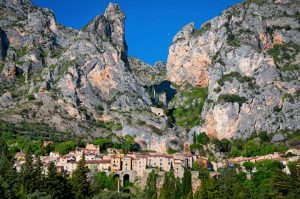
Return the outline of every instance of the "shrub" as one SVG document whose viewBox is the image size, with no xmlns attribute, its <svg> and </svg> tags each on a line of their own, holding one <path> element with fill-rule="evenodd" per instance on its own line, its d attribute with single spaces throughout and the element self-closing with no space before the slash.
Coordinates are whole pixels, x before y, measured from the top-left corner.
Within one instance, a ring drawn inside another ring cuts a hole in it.
<svg viewBox="0 0 300 199">
<path fill-rule="evenodd" d="M 234 34 L 230 33 L 227 38 L 227 42 L 229 46 L 238 47 L 240 47 L 240 41 Z"/>
<path fill-rule="evenodd" d="M 169 147 L 168 146 L 167 153 L 169 154 L 173 154 L 177 152 L 177 151 Z"/>
<path fill-rule="evenodd" d="M 234 78 L 238 80 L 239 82 L 244 83 L 248 83 L 249 88 L 252 89 L 256 88 L 255 82 L 254 82 L 253 78 L 251 78 L 246 76 L 242 76 L 240 73 L 236 72 L 231 72 L 229 73 L 224 75 L 216 82 L 221 86 L 222 86 L 226 83 L 224 82 L 230 81 Z"/>
<path fill-rule="evenodd" d="M 99 120 L 97 121 L 96 121 L 95 125 L 98 127 L 103 128 L 109 130 L 115 130 L 117 131 L 122 129 L 122 125 L 119 123 L 111 121 L 106 122 L 104 121 Z"/>
<path fill-rule="evenodd" d="M 268 54 L 272 56 L 273 57 L 276 64 L 283 64 L 283 66 L 282 70 L 289 71 L 289 70 L 293 70 L 298 68 L 300 67 L 295 66 L 291 66 L 292 61 L 294 61 L 296 56 L 300 51 L 300 46 L 294 43 L 290 42 L 291 43 L 283 44 L 277 44 L 273 46 L 274 47 L 269 50 L 268 49 Z"/>
<path fill-rule="evenodd" d="M 196 37 L 201 35 L 211 28 L 211 23 L 209 22 L 205 24 L 201 27 L 202 28 L 193 32 L 193 36 L 195 36 Z"/>
<path fill-rule="evenodd" d="M 246 98 L 244 97 L 240 97 L 239 95 L 233 94 L 223 94 L 225 95 L 220 95 L 218 99 L 219 102 L 228 102 L 233 103 L 237 102 L 239 105 L 240 106 L 244 103 L 246 102 Z"/>
<path fill-rule="evenodd" d="M 218 87 L 213 90 L 213 91 L 217 93 L 219 93 L 221 91 L 221 87 Z"/>
<path fill-rule="evenodd" d="M 31 93 L 26 96 L 27 100 L 29 100 L 30 101 L 35 99 L 34 95 Z"/>
<path fill-rule="evenodd" d="M 280 112 L 282 109 L 277 105 L 276 105 L 273 110 L 275 111 L 273 112 Z"/>
</svg>

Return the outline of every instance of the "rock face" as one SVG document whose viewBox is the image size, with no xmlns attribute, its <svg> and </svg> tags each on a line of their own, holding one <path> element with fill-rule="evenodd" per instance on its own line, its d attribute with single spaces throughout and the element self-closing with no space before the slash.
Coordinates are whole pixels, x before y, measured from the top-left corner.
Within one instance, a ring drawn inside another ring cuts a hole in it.
<svg viewBox="0 0 300 199">
<path fill-rule="evenodd" d="M 195 132 L 205 131 L 209 135 L 220 139 L 227 138 L 247 137 L 254 131 L 263 131 L 274 132 L 280 129 L 294 130 L 299 128 L 300 123 L 299 82 L 300 47 L 299 2 L 291 0 L 261 1 L 250 0 L 227 9 L 219 16 L 203 24 L 201 30 L 196 30 L 193 23 L 188 24 L 175 36 L 169 50 L 168 64 L 159 61 L 153 67 L 136 58 L 128 57 L 124 25 L 125 16 L 117 4 L 109 4 L 104 14 L 97 17 L 80 30 L 75 30 L 56 23 L 55 17 L 51 10 L 33 6 L 30 0 L 1 0 L 0 5 L 0 121 L 26 126 L 19 129 L 38 124 L 46 126 L 66 136 L 80 136 L 90 141 L 96 137 L 110 137 L 114 134 L 122 136 L 127 135 L 135 136 L 136 141 L 145 149 L 164 151 L 171 147 L 179 150 L 181 145 L 187 140 L 192 141 Z M 273 141 L 283 139 L 278 135 Z"/>
<path fill-rule="evenodd" d="M 167 76 L 170 81 L 179 85 L 188 84 L 201 87 L 208 87 L 208 97 L 205 103 L 201 116 L 205 123 L 199 127 L 199 131 L 205 131 L 209 135 L 220 139 L 236 137 L 246 138 L 254 132 L 265 131 L 274 132 L 280 129 L 293 130 L 300 128 L 299 78 L 300 44 L 299 18 L 300 6 L 299 1 L 288 0 L 280 1 L 266 0 L 264 1 L 245 1 L 226 10 L 219 16 L 203 24 L 200 30 L 196 30 L 193 23 L 188 24 L 175 36 L 169 50 L 169 55 L 167 65 Z"/>
</svg>

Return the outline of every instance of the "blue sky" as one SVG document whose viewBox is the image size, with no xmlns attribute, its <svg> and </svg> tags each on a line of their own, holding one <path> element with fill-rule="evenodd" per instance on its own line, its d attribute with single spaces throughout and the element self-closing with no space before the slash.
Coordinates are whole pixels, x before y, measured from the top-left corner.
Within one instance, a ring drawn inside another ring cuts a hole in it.
<svg viewBox="0 0 300 199">
<path fill-rule="evenodd" d="M 92 20 L 95 16 L 103 13 L 109 2 L 118 3 L 126 15 L 126 38 L 128 46 L 129 55 L 139 58 L 150 64 L 154 64 L 157 60 L 167 61 L 168 49 L 175 34 L 184 26 L 190 22 L 195 22 L 197 29 L 204 22 L 220 14 L 226 8 L 237 3 L 242 2 L 242 0 L 32 0 L 35 5 L 49 8 L 54 11 L 57 21 L 63 25 L 79 29 Z"/>
</svg>

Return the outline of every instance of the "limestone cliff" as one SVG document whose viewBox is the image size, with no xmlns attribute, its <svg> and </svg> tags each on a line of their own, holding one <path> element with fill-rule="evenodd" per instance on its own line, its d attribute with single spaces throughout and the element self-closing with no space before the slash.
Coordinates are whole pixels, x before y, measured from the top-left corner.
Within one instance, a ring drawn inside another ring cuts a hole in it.
<svg viewBox="0 0 300 199">
<path fill-rule="evenodd" d="M 167 66 L 167 75 L 169 80 L 178 85 L 190 84 L 197 87 L 208 87 L 208 95 L 201 116 L 203 123 L 199 126 L 198 131 L 205 131 L 208 135 L 221 139 L 225 138 L 240 137 L 245 138 L 253 132 L 265 131 L 270 132 L 275 132 L 280 129 L 295 130 L 300 128 L 299 78 L 300 46 L 300 26 L 299 21 L 300 5 L 299 1 L 289 0 L 266 0 L 260 1 L 248 0 L 226 10 L 219 16 L 203 24 L 200 30 L 196 30 L 193 23 L 186 25 L 174 38 L 169 50 Z"/>
<path fill-rule="evenodd" d="M 51 134 L 61 137 L 79 136 L 90 141 L 96 137 L 108 137 L 113 139 L 114 135 L 133 135 L 143 148 L 164 152 L 169 146 L 178 150 L 185 140 L 192 140 L 194 132 L 206 131 L 210 136 L 219 138 L 246 137 L 255 131 L 275 132 L 281 129 L 290 130 L 299 129 L 300 121 L 299 87 L 300 31 L 299 19 L 300 7 L 298 0 L 250 0 L 227 9 L 219 16 L 203 24 L 201 30 L 196 30 L 193 23 L 188 24 L 175 36 L 169 50 L 168 63 L 159 62 L 151 66 L 136 58 L 128 57 L 124 25 L 125 15 L 117 4 L 109 4 L 103 15 L 96 16 L 90 23 L 80 30 L 65 27 L 57 22 L 51 10 L 34 6 L 30 0 L 1 0 L 0 5 L 0 124 L 10 123 L 16 126 L 15 132 L 27 134 L 33 133 L 43 136 Z"/>
</svg>

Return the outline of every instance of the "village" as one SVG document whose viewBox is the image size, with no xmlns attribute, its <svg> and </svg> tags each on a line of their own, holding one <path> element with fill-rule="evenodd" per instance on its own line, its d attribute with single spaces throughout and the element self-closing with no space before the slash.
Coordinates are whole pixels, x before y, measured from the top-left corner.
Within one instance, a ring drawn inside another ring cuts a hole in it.
<svg viewBox="0 0 300 199">
<path fill-rule="evenodd" d="M 240 171 L 248 172 L 249 173 L 243 165 L 246 162 L 258 162 L 264 160 L 272 160 L 281 162 L 283 165 L 283 171 L 288 174 L 290 173 L 288 166 L 288 162 L 294 162 L 300 160 L 300 149 L 290 149 L 284 154 L 275 153 L 263 156 L 251 157 L 248 158 L 242 157 L 233 158 L 217 162 L 210 161 L 205 157 L 190 153 L 190 144 L 185 142 L 182 153 L 176 153 L 171 155 L 152 152 L 141 153 L 137 152 L 131 152 L 127 154 L 124 154 L 121 149 L 107 148 L 107 153 L 103 154 L 100 153 L 100 147 L 93 144 L 88 144 L 83 148 L 77 147 L 75 151 L 71 151 L 62 157 L 58 152 L 52 152 L 47 156 L 41 156 L 40 158 L 43 164 L 43 172 L 47 175 L 47 169 L 50 162 L 54 162 L 58 172 L 72 174 L 75 170 L 79 160 L 85 155 L 86 165 L 89 169 L 89 174 L 91 176 L 98 172 L 104 172 L 108 175 L 113 175 L 119 177 L 121 186 L 126 181 L 135 182 L 139 179 L 142 187 L 143 187 L 150 172 L 154 169 L 158 169 L 158 175 L 163 180 L 164 173 L 169 171 L 173 166 L 175 177 L 183 178 L 185 168 L 192 170 L 192 166 L 195 164 L 200 165 L 204 168 L 209 170 L 211 176 L 218 176 L 218 170 L 227 166 L 240 165 Z M 19 151 L 15 156 L 16 161 L 15 164 L 17 171 L 20 171 L 21 167 L 25 162 L 25 153 Z M 191 171 L 193 190 L 194 192 L 200 184 L 199 175 L 199 171 Z M 290 156 L 284 158 L 285 154 L 293 154 Z M 50 143 L 49 141 L 45 141 L 44 146 Z"/>
</svg>

